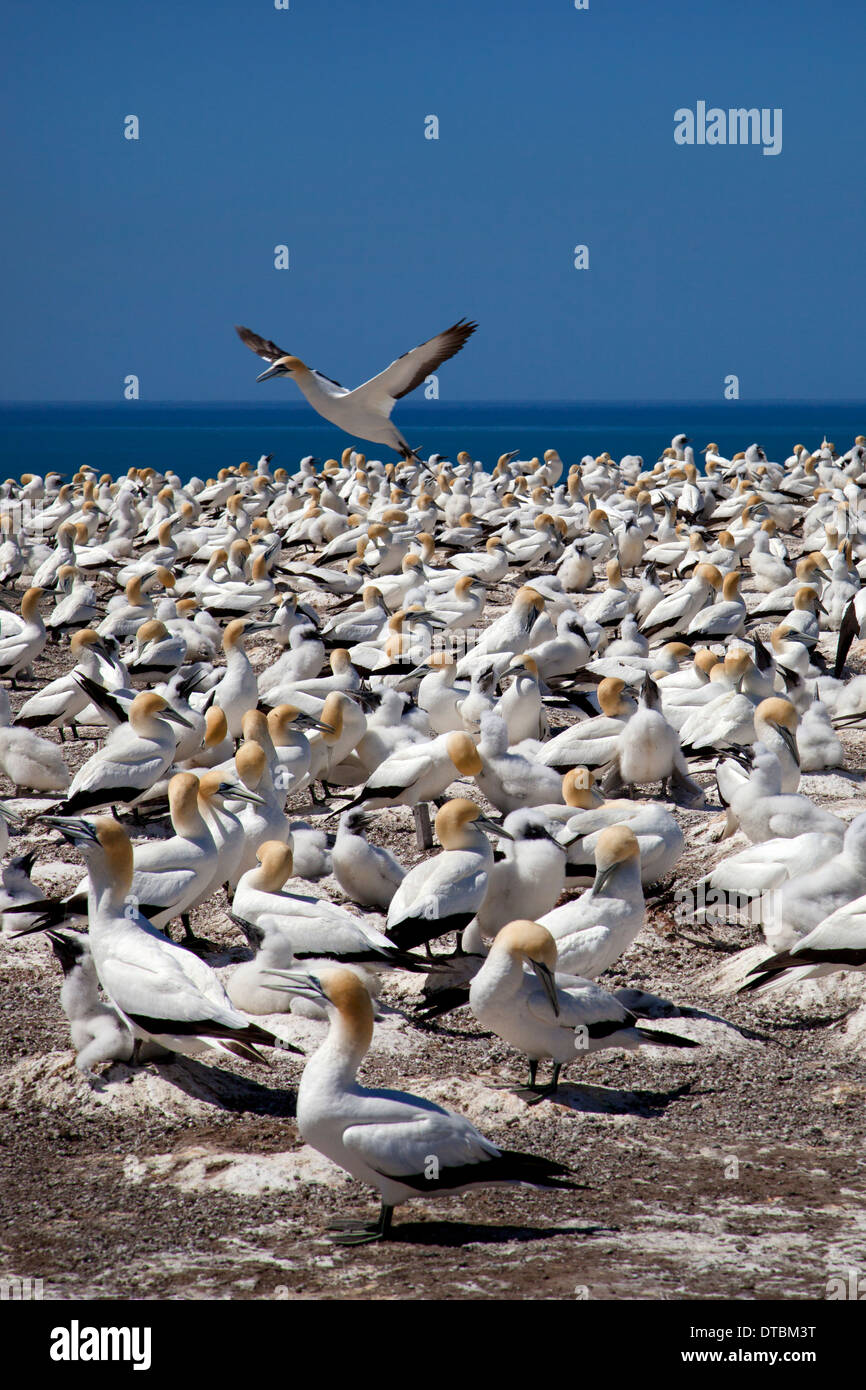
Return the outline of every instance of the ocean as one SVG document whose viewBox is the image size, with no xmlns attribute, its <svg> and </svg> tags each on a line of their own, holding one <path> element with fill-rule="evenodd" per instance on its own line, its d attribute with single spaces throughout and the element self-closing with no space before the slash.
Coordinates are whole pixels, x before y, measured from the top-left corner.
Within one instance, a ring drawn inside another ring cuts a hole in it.
<svg viewBox="0 0 866 1390">
<path fill-rule="evenodd" d="M 464 449 L 491 469 L 502 452 L 517 448 L 523 457 L 540 456 L 545 448 L 556 447 L 567 465 L 606 450 L 615 458 L 634 452 L 652 464 L 676 433 L 687 433 L 697 451 L 712 440 L 726 457 L 757 441 L 771 460 L 784 460 L 797 442 L 814 449 L 827 437 L 843 452 L 860 432 L 866 434 L 866 403 L 649 403 L 645 404 L 521 403 L 444 403 L 439 401 L 399 405 L 394 416 L 408 441 L 426 455 L 435 451 L 453 459 Z M 305 404 L 157 404 L 131 402 L 108 405 L 0 405 L 0 470 L 6 478 L 53 469 L 70 476 L 84 463 L 116 476 L 133 466 L 175 470 L 182 479 L 214 477 L 219 469 L 272 453 L 273 464 L 294 471 L 302 456 L 339 457 L 349 438 L 317 417 Z M 394 459 L 389 449 L 357 442 L 370 458 Z"/>
</svg>

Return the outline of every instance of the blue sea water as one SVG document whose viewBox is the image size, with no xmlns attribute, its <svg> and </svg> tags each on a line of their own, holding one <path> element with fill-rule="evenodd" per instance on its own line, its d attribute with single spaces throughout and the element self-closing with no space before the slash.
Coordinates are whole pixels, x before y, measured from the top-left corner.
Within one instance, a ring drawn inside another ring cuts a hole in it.
<svg viewBox="0 0 866 1390">
<path fill-rule="evenodd" d="M 555 446 L 567 465 L 606 450 L 615 458 L 634 452 L 652 464 L 676 433 L 686 432 L 698 450 L 712 440 L 726 457 L 754 442 L 762 444 L 770 459 L 784 460 L 796 442 L 816 448 L 826 436 L 843 452 L 858 433 L 866 433 L 866 403 L 733 403 L 586 404 L 582 403 L 414 403 L 399 406 L 395 416 L 407 440 L 426 454 L 435 451 L 453 459 L 462 448 L 491 468 L 502 451 L 517 449 L 527 458 Z M 220 468 L 271 453 L 274 465 L 294 471 L 302 456 L 338 457 L 349 439 L 303 405 L 156 404 L 129 402 L 115 405 L 0 405 L 0 473 L 6 477 L 52 469 L 71 476 L 83 463 L 117 476 L 132 466 L 174 470 L 182 477 L 213 477 Z M 369 457 L 394 458 L 389 450 L 358 442 Z"/>
</svg>

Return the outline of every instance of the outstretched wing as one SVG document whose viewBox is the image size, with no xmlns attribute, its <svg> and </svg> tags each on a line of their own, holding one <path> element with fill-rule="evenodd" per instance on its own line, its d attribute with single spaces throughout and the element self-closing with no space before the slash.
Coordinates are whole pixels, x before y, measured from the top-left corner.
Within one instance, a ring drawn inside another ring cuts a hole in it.
<svg viewBox="0 0 866 1390">
<path fill-rule="evenodd" d="M 272 341 L 263 338 L 246 327 L 236 325 L 235 330 L 242 342 L 246 345 L 257 355 L 267 362 L 271 363 L 282 357 L 290 355 L 284 350 L 280 348 Z"/>
<path fill-rule="evenodd" d="M 412 391 L 443 362 L 457 354 L 477 327 L 476 323 L 462 319 L 455 324 L 396 359 L 380 374 L 359 386 L 352 394 L 370 408 L 389 416 L 396 400 Z"/>
</svg>

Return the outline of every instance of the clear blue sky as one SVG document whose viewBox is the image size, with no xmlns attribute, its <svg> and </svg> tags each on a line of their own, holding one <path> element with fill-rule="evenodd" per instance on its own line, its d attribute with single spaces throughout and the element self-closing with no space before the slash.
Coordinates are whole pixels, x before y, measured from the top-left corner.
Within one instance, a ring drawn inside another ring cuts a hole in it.
<svg viewBox="0 0 866 1390">
<path fill-rule="evenodd" d="M 852 0 L 591 0 L 587 12 L 564 0 L 292 0 L 289 11 L 275 11 L 272 0 L 31 3 L 6 4 L 2 24 L 3 340 L 0 391 L 4 400 L 120 400 L 126 373 L 139 375 L 143 400 L 255 400 L 295 391 L 286 381 L 255 385 L 256 361 L 233 335 L 232 323 L 243 322 L 351 386 L 463 314 L 479 320 L 479 333 L 440 376 L 441 399 L 720 400 L 724 375 L 738 374 L 742 399 L 862 399 L 866 198 L 863 68 L 866 9 Z M 700 101 L 723 107 L 783 108 L 783 152 L 767 158 L 758 147 L 677 147 L 673 111 Z M 272 268 L 276 243 L 290 246 L 290 270 Z M 590 246 L 590 270 L 572 268 L 576 243 Z M 140 117 L 140 141 L 122 138 L 127 114 Z M 440 140 L 424 140 L 424 117 L 439 116 Z"/>
</svg>

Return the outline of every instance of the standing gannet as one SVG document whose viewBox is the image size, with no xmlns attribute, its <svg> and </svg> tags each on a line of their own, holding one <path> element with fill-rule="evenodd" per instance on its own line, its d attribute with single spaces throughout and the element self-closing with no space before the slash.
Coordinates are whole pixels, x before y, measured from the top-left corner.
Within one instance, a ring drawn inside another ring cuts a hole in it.
<svg viewBox="0 0 866 1390">
<path fill-rule="evenodd" d="M 169 811 L 174 835 L 166 839 L 149 840 L 134 847 L 132 892 L 137 908 L 154 927 L 163 929 L 174 919 L 180 916 L 188 939 L 193 940 L 189 922 L 189 908 L 200 899 L 203 888 L 212 880 L 216 867 L 217 849 L 208 827 L 198 808 L 199 780 L 192 772 L 177 773 L 168 784 Z M 33 929 L 38 930 L 82 920 L 86 924 L 88 904 L 88 880 L 86 876 L 66 898 L 46 900 Z"/>
<path fill-rule="evenodd" d="M 234 888 L 242 874 L 254 866 L 259 845 L 266 841 L 286 842 L 289 836 L 289 822 L 283 810 L 285 799 L 282 791 L 276 791 L 265 750 L 258 742 L 244 741 L 235 755 L 235 768 L 242 784 L 247 790 L 255 792 L 258 798 L 257 802 L 248 802 L 236 811 L 243 829 L 243 849 L 227 880 L 230 886 Z"/>
<path fill-rule="evenodd" d="M 647 617 L 641 624 L 641 632 L 653 642 L 675 638 L 681 640 L 683 632 L 704 607 L 710 594 L 721 588 L 723 581 L 720 571 L 714 566 L 701 564 L 697 566 L 694 574 L 686 583 L 653 606 Z"/>
<path fill-rule="evenodd" d="M 325 1005 L 330 1023 L 328 1038 L 306 1065 L 298 1091 L 297 1118 L 300 1135 L 311 1146 L 380 1193 L 382 1205 L 378 1222 L 346 1221 L 335 1223 L 337 1243 L 353 1245 L 384 1239 L 389 1233 L 394 1207 L 414 1197 L 451 1194 L 494 1183 L 517 1183 L 561 1189 L 574 1187 L 571 1170 L 558 1163 L 519 1152 L 501 1150 L 482 1136 L 467 1120 L 423 1098 L 394 1090 L 362 1088 L 355 1075 L 371 1043 L 374 1025 L 372 1001 L 363 983 L 349 970 L 335 969 L 308 976 L 288 971 L 272 972 L 275 982 L 294 995 Z"/>
<path fill-rule="evenodd" d="M 32 664 L 44 649 L 47 639 L 46 631 L 38 609 L 43 590 L 35 586 L 28 589 L 22 597 L 20 609 L 22 623 L 18 630 L 5 637 L 0 637 L 0 676 L 9 677 L 14 688 L 18 674 L 25 672 L 32 674 Z"/>
<path fill-rule="evenodd" d="M 233 757 L 235 743 L 228 735 L 228 728 L 224 713 L 217 705 L 211 705 L 204 713 L 204 735 L 200 749 L 182 763 L 182 768 L 187 769 L 207 769 L 222 765 Z"/>
<path fill-rule="evenodd" d="M 808 832 L 792 838 L 775 839 L 751 845 L 721 861 L 696 884 L 698 901 L 706 899 L 708 889 L 723 894 L 736 910 L 749 904 L 749 921 L 760 924 L 765 910 L 771 909 L 773 891 L 779 888 L 792 876 L 810 873 L 820 868 L 837 854 L 841 846 L 841 837 L 819 832 Z M 701 915 L 710 918 L 726 914 L 715 910 L 720 906 L 717 899 L 698 909 Z M 757 902 L 764 894 L 768 895 L 766 901 Z"/>
<path fill-rule="evenodd" d="M 135 635 L 136 653 L 126 662 L 130 678 L 158 680 L 172 676 L 187 658 L 187 643 L 182 635 L 170 633 L 165 624 L 157 619 L 149 619 L 140 625 Z"/>
<path fill-rule="evenodd" d="M 184 1055 L 194 1055 L 208 1048 L 256 1062 L 263 1060 L 254 1045 L 261 1044 L 295 1052 L 301 1051 L 251 1023 L 232 1005 L 216 973 L 191 952 L 172 942 L 142 917 L 131 895 L 133 876 L 133 850 L 127 833 L 116 821 L 103 817 L 95 821 L 57 816 L 47 820 L 84 856 L 89 875 L 88 910 L 89 941 L 99 981 L 107 996 L 138 1039 L 146 1039 Z"/>
<path fill-rule="evenodd" d="M 724 641 L 743 632 L 747 612 L 745 603 L 739 593 L 740 575 L 739 571 L 732 571 L 724 575 L 722 583 L 722 597 L 711 606 L 700 611 L 691 619 L 685 633 L 680 633 L 681 640 L 691 643 L 696 641 L 715 642 Z"/>
<path fill-rule="evenodd" d="M 863 588 L 851 599 L 844 611 L 840 625 L 833 674 L 837 679 L 841 676 L 848 653 L 854 640 L 862 638 L 866 632 L 866 588 Z"/>
<path fill-rule="evenodd" d="M 602 830 L 614 825 L 625 825 L 635 833 L 639 846 L 641 879 L 644 886 L 663 880 L 672 870 L 685 850 L 685 838 L 675 817 L 658 804 L 642 804 L 626 799 L 600 800 L 593 786 L 593 775 L 588 769 L 577 769 L 563 778 L 563 793 L 566 808 L 553 808 L 556 819 L 564 823 L 564 830 L 560 831 L 560 843 L 567 847 L 568 860 L 566 874 L 567 879 L 584 878 L 593 879 L 595 871 L 595 850 Z"/>
<path fill-rule="evenodd" d="M 537 591 L 524 585 L 516 592 L 510 609 L 487 628 L 472 649 L 458 663 L 457 673 L 459 678 L 470 677 L 478 664 L 496 653 L 520 654 L 532 645 L 532 634 L 538 615 L 544 611 L 546 601 Z"/>
<path fill-rule="evenodd" d="M 811 869 L 794 865 L 790 877 L 779 886 L 762 915 L 762 926 L 767 943 L 777 952 L 790 948 L 798 938 L 803 937 L 828 916 L 866 893 L 866 812 L 854 818 L 846 828 L 841 843 L 837 841 L 833 853 Z"/>
<path fill-rule="evenodd" d="M 549 1058 L 554 1063 L 551 1079 L 542 1094 L 556 1093 L 562 1068 L 589 1052 L 618 1047 L 632 1049 L 645 1045 L 696 1047 L 694 1040 L 638 1026 L 638 1020 L 617 998 L 589 980 L 565 977 L 556 981 L 557 945 L 549 930 L 534 920 L 516 919 L 499 930 L 488 955 L 470 984 L 469 1003 L 481 1027 L 496 1034 L 529 1059 L 529 1087 L 535 1090 L 538 1061 Z"/>
<path fill-rule="evenodd" d="M 223 647 L 226 657 L 225 673 L 218 682 L 208 693 L 208 697 L 222 709 L 226 717 L 230 735 L 237 740 L 241 738 L 243 716 L 247 711 L 255 708 L 258 700 L 258 688 L 256 675 L 244 648 L 244 635 L 254 630 L 254 626 L 248 619 L 234 619 L 228 623 L 223 636 Z"/>
<path fill-rule="evenodd" d="M 493 862 L 493 851 L 484 830 L 510 840 L 510 833 L 483 816 L 477 804 L 464 798 L 457 798 L 446 803 L 436 814 L 435 830 L 442 847 L 442 853 L 417 865 L 407 873 L 398 887 L 388 910 L 386 931 L 393 942 L 400 950 L 409 950 L 438 938 L 451 931 L 462 932 L 473 919 L 484 901 Z"/>
<path fill-rule="evenodd" d="M 645 907 L 641 881 L 639 843 L 632 830 L 621 824 L 603 829 L 595 845 L 596 874 L 592 887 L 579 897 L 543 915 L 540 921 L 556 940 L 560 971 L 592 979 L 611 966 L 630 946 L 644 922 Z"/>
<path fill-rule="evenodd" d="M 547 730 L 547 722 L 539 681 L 539 669 L 533 656 L 525 653 L 512 659 L 504 674 L 514 674 L 514 680 L 495 705 L 494 711 L 507 725 L 509 746 L 527 739 L 540 739 Z"/>
<path fill-rule="evenodd" d="M 256 379 L 260 381 L 279 376 L 292 377 L 315 411 L 348 434 L 390 447 L 408 461 L 421 462 L 389 418 L 397 400 L 412 391 L 443 363 L 460 351 L 478 324 L 462 320 L 393 361 L 383 372 L 351 391 L 306 365 L 299 359 L 244 327 L 238 326 L 236 330 L 243 343 L 272 365 Z"/>
<path fill-rule="evenodd" d="M 100 612 L 94 587 L 81 577 L 81 573 L 72 565 L 63 565 L 58 572 L 57 589 L 58 597 L 53 611 L 45 623 L 46 629 L 52 636 L 88 626 L 98 617 Z"/>
</svg>

